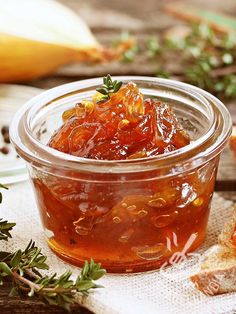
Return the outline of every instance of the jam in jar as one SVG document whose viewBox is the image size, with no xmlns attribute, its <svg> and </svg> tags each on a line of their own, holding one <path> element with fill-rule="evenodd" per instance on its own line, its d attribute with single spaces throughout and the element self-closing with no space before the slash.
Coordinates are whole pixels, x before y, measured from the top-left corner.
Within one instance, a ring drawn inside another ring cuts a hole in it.
<svg viewBox="0 0 236 314">
<path fill-rule="evenodd" d="M 180 251 L 185 255 L 197 248 L 204 241 L 220 152 L 231 129 L 223 127 L 228 115 L 225 108 L 217 103 L 217 113 L 214 107 L 215 98 L 202 91 L 203 95 L 193 86 L 194 94 L 189 93 L 189 85 L 165 80 L 158 81 L 142 78 L 134 79 L 122 78 L 123 84 L 113 80 L 109 76 L 104 79 L 102 87 L 95 80 L 81 82 L 81 90 L 73 83 L 57 89 L 58 95 L 48 95 L 47 106 L 42 94 L 41 105 L 37 102 L 38 109 L 37 118 L 28 121 L 32 134 L 22 134 L 27 145 L 25 157 L 30 163 L 30 172 L 45 233 L 50 248 L 63 259 L 80 267 L 87 260 L 92 258 L 110 272 L 136 272 L 156 269 L 165 263 L 170 263 L 172 254 Z M 28 115 L 36 115 L 32 107 Z M 42 126 L 48 130 L 41 133 Z M 22 149 L 18 149 L 19 154 L 23 156 Z M 22 118 L 18 124 L 23 123 Z"/>
</svg>

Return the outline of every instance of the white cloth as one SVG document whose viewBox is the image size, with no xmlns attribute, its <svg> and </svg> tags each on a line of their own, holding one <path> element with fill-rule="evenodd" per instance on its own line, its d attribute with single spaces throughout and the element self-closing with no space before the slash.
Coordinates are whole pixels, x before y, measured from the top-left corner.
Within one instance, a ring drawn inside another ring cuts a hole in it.
<svg viewBox="0 0 236 314">
<path fill-rule="evenodd" d="M 235 293 L 212 297 L 206 296 L 195 289 L 188 277 L 196 271 L 199 265 L 198 255 L 191 256 L 184 265 L 176 268 L 168 268 L 167 270 L 136 274 L 122 275 L 107 275 L 98 282 L 106 288 L 96 290 L 88 298 L 78 298 L 86 307 L 97 314 L 139 314 L 143 313 L 154 314 L 171 313 L 180 314 L 189 313 L 193 314 L 196 313 L 229 314 L 236 313 L 236 295 Z M 12 233 L 14 237 L 7 242 L 0 241 L 0 250 L 14 250 L 20 247 L 24 248 L 31 239 L 35 240 L 37 245 L 43 249 L 43 253 L 48 256 L 48 263 L 52 271 L 61 273 L 70 267 L 75 277 L 78 273 L 79 269 L 65 263 L 55 256 L 48 248 L 44 238 L 41 225 L 32 190 L 29 182 L 26 182 L 18 184 L 12 185 L 8 191 L 3 191 L 3 202 L 0 206 L 0 217 L 18 223 Z M 217 237 L 226 221 L 230 218 L 232 210 L 232 202 L 224 200 L 215 194 L 213 200 L 207 236 L 206 240 L 198 253 L 202 254 L 207 248 L 216 242 Z"/>
</svg>

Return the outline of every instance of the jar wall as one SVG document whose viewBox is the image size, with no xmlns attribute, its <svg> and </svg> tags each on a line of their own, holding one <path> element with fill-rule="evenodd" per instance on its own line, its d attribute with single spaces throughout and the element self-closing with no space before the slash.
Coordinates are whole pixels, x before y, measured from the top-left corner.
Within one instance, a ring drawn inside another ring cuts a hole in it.
<svg viewBox="0 0 236 314">
<path fill-rule="evenodd" d="M 93 181 L 77 180 L 72 176 L 65 176 L 65 171 L 62 176 L 58 173 L 46 173 L 42 169 L 30 166 L 30 172 L 45 233 L 48 243 L 52 250 L 62 258 L 78 266 L 82 266 L 84 260 L 92 258 L 103 265 L 110 272 L 133 272 L 151 270 L 160 267 L 164 262 L 168 261 L 173 253 L 182 251 L 188 242 L 187 251 L 192 251 L 198 247 L 204 239 L 206 230 L 211 200 L 214 188 L 215 180 L 219 157 L 218 156 L 192 171 L 167 178 L 160 179 L 153 173 L 148 181 L 145 177 L 136 181 L 122 180 L 123 174 L 115 181 L 109 182 L 109 174 L 104 174 L 104 181 L 96 180 L 96 173 L 92 175 Z"/>
</svg>

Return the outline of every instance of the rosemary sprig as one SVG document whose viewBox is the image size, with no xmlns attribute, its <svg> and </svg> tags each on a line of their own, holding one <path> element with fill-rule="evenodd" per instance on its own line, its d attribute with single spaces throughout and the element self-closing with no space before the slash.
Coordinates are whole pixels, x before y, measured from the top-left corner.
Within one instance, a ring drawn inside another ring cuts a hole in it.
<svg viewBox="0 0 236 314">
<path fill-rule="evenodd" d="M 96 91 L 102 94 L 103 96 L 102 100 L 109 100 L 110 98 L 110 94 L 118 92 L 122 85 L 122 82 L 118 82 L 117 80 L 113 81 L 109 73 L 108 75 L 103 77 L 103 84 L 101 88 L 97 88 Z"/>
<path fill-rule="evenodd" d="M 32 239 L 24 250 L 18 250 L 14 252 L 4 252 L 0 251 L 0 285 L 3 285 L 5 281 L 11 279 L 13 285 L 10 294 L 10 296 L 16 295 L 20 293 L 26 294 L 30 297 L 36 297 L 48 304 L 60 306 L 69 311 L 71 304 L 75 302 L 75 298 L 77 293 L 88 295 L 91 290 L 102 287 L 94 282 L 101 278 L 106 273 L 105 269 L 102 269 L 100 263 L 96 264 L 93 260 L 85 262 L 81 272 L 74 282 L 71 278 L 71 271 L 67 271 L 59 276 L 55 273 L 49 276 L 42 273 L 43 270 L 49 270 L 49 266 L 46 262 L 47 258 L 35 244 Z M 6 240 L 11 237 L 10 232 L 15 225 L 14 223 L 9 223 L 6 221 L 0 220 L 0 240 Z"/>
</svg>

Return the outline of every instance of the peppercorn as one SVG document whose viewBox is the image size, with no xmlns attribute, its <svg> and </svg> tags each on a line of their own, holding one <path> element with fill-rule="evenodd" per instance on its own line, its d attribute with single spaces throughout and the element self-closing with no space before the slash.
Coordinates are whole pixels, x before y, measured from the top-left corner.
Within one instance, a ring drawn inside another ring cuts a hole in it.
<svg viewBox="0 0 236 314">
<path fill-rule="evenodd" d="M 10 138 L 9 133 L 7 133 L 2 137 L 4 138 L 4 142 L 7 144 L 11 143 L 10 142 Z"/>
<path fill-rule="evenodd" d="M 9 154 L 9 151 L 8 147 L 4 146 L 0 149 L 0 152 L 5 155 Z"/>
<path fill-rule="evenodd" d="M 4 137 L 7 133 L 9 136 L 9 127 L 7 126 L 3 126 L 1 129 L 1 133 Z"/>
</svg>

